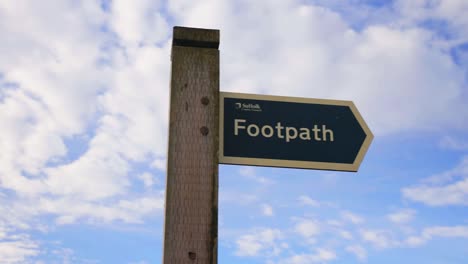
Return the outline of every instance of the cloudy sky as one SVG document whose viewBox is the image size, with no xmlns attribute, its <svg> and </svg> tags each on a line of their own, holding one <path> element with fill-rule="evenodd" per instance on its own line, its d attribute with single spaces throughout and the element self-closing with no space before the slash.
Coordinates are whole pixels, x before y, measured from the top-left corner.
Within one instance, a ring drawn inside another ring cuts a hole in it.
<svg viewBox="0 0 468 264">
<path fill-rule="evenodd" d="M 397 263 L 462 264 L 468 259 L 468 14 L 468 0 L 261 0 L 257 1 L 237 0 L 112 0 L 0 0 L 0 263 L 161 263 L 168 118 L 170 51 L 173 25 L 221 29 L 221 91 L 333 99 L 353 100 L 376 136 L 358 173 L 220 165 L 219 263 L 307 264 L 312 263 Z"/>
</svg>

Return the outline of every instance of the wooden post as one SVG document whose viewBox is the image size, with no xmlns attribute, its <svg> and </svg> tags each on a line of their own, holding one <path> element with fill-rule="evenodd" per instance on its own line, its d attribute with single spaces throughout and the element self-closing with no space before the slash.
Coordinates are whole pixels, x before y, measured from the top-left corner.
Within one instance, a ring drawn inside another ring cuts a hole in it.
<svg viewBox="0 0 468 264">
<path fill-rule="evenodd" d="M 166 184 L 165 225 L 164 237 L 163 264 L 217 264 L 218 202 L 218 162 L 219 110 L 219 30 L 213 30 L 178 27 L 174 27 L 173 34 L 171 78 L 170 115 L 167 176 Z"/>
</svg>

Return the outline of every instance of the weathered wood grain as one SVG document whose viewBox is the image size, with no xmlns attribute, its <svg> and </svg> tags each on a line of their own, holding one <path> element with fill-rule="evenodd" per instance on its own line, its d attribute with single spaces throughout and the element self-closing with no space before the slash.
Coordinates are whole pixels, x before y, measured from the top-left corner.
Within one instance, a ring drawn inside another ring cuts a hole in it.
<svg viewBox="0 0 468 264">
<path fill-rule="evenodd" d="M 170 114 L 167 175 L 166 182 L 166 193 L 164 247 L 163 264 L 217 264 L 218 196 L 218 177 L 219 91 L 219 30 L 197 29 L 174 27 L 174 38 L 181 40 L 196 40 L 196 42 L 173 42 L 172 52 Z M 202 42 L 212 43 L 207 46 L 189 47 L 187 43 L 196 46 Z M 215 49 L 211 44 L 218 43 Z"/>
</svg>

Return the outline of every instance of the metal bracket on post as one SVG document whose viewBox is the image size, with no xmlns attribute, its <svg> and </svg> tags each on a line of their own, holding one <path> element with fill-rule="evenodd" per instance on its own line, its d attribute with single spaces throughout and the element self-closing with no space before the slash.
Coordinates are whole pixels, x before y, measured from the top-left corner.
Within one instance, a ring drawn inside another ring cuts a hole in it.
<svg viewBox="0 0 468 264">
<path fill-rule="evenodd" d="M 218 208 L 218 160 L 219 112 L 219 30 L 174 27 L 173 34 L 171 78 L 170 113 L 167 175 L 166 182 L 166 194 L 163 260 L 163 264 L 183 264 L 187 263 L 210 264 L 217 264 Z"/>
</svg>

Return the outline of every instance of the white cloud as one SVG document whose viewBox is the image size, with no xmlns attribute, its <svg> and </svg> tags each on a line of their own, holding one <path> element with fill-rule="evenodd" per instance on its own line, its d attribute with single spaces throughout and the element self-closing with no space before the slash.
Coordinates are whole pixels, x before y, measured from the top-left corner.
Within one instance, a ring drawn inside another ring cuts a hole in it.
<svg viewBox="0 0 468 264">
<path fill-rule="evenodd" d="M 54 197 L 26 197 L 9 201 L 1 200 L 0 207 L 0 226 L 4 226 L 12 230 L 22 230 L 26 231 L 35 230 L 46 232 L 52 224 L 52 221 L 44 223 L 42 216 L 46 215 L 54 220 L 55 224 L 62 225 L 81 222 L 92 224 L 97 224 L 117 222 L 136 224 L 143 223 L 146 218 L 161 215 L 164 207 L 164 196 L 163 192 L 146 194 L 133 197 L 126 197 L 107 200 L 90 201 L 84 200 L 79 197 L 68 196 L 52 198 Z"/>
<path fill-rule="evenodd" d="M 260 207 L 262 208 L 262 212 L 264 216 L 273 216 L 274 214 L 273 207 L 271 205 L 267 204 L 264 204 Z"/>
<path fill-rule="evenodd" d="M 268 177 L 259 176 L 256 171 L 255 168 L 246 166 L 244 166 L 239 169 L 239 174 L 244 177 L 252 180 L 262 184 L 270 184 L 274 182 L 273 180 L 266 178 Z"/>
<path fill-rule="evenodd" d="M 59 248 L 58 249 L 54 249 L 51 253 L 57 258 L 59 258 L 61 263 L 66 264 L 75 263 L 80 261 L 75 257 L 75 253 L 72 249 L 68 248 Z"/>
<path fill-rule="evenodd" d="M 165 155 L 167 150 L 166 144 L 168 117 L 167 112 L 169 99 L 167 86 L 169 82 L 169 46 L 167 42 L 162 49 L 151 46 L 145 46 L 127 50 L 125 55 L 119 51 L 115 53 L 116 65 L 113 77 L 110 81 L 113 87 L 101 96 L 99 101 L 104 109 L 110 114 L 102 117 L 100 131 L 103 135 L 99 142 L 111 150 L 118 153 L 131 160 L 142 162 L 149 162 L 152 156 L 160 157 Z"/>
<path fill-rule="evenodd" d="M 149 262 L 142 260 L 142 261 L 132 262 L 129 264 L 148 264 Z"/>
<path fill-rule="evenodd" d="M 301 204 L 310 206 L 315 207 L 319 207 L 320 205 L 321 204 L 317 201 L 313 199 L 306 195 L 303 195 L 298 198 L 298 199 Z"/>
<path fill-rule="evenodd" d="M 398 211 L 397 211 L 388 215 L 387 216 L 388 219 L 393 222 L 399 224 L 404 224 L 409 222 L 412 221 L 416 213 L 416 211 L 412 209 L 403 209 Z"/>
<path fill-rule="evenodd" d="M 337 258 L 336 254 L 333 250 L 320 248 L 316 249 L 315 253 L 311 254 L 297 254 L 290 257 L 282 261 L 279 262 L 282 264 L 298 264 L 319 263 L 326 263 L 336 259 Z"/>
<path fill-rule="evenodd" d="M 466 150 L 468 150 L 468 142 L 463 140 L 448 136 L 444 136 L 446 137 L 443 137 L 439 144 L 442 148 L 446 149 L 463 151 Z"/>
<path fill-rule="evenodd" d="M 366 261 L 367 259 L 367 250 L 362 246 L 357 244 L 355 245 L 349 246 L 345 248 L 346 251 L 351 253 L 355 255 L 358 259 L 358 260 L 362 261 Z"/>
<path fill-rule="evenodd" d="M 151 173 L 147 172 L 144 173 L 139 175 L 138 177 L 143 183 L 146 188 L 150 188 L 151 187 L 158 182 L 158 180 L 154 178 L 154 177 Z"/>
<path fill-rule="evenodd" d="M 29 230 L 33 228 L 41 229 L 37 223 L 31 215 L 31 210 L 34 210 L 35 207 L 30 204 L 16 201 L 9 201 L 10 197 L 0 199 L 0 231 L 4 232 L 8 230 Z"/>
<path fill-rule="evenodd" d="M 457 43 L 465 41 L 468 39 L 468 29 L 467 31 L 468 20 L 465 15 L 468 10 L 468 5 L 466 1 L 462 0 L 455 0 L 433 1 L 428 0 L 410 1 L 398 0 L 395 5 L 396 9 L 400 12 L 405 22 L 409 24 L 430 20 L 443 20 L 446 24 L 445 31 L 449 32 L 455 37 L 454 41 Z"/>
<path fill-rule="evenodd" d="M 44 198 L 39 200 L 37 204 L 37 213 L 47 213 L 56 216 L 55 220 L 57 224 L 61 225 L 74 223 L 79 220 L 83 220 L 89 223 L 108 223 L 118 221 L 125 223 L 142 223 L 144 218 L 153 215 L 161 213 L 164 207 L 164 198 L 162 194 L 131 199 L 122 199 L 109 204 L 101 204 L 90 202 L 85 202 L 68 198 L 56 199 L 48 199 Z"/>
<path fill-rule="evenodd" d="M 341 230 L 338 232 L 341 237 L 347 240 L 351 240 L 353 239 L 353 235 L 348 231 L 344 230 Z"/>
<path fill-rule="evenodd" d="M 257 255 L 262 248 L 263 246 L 260 241 L 256 240 L 254 237 L 246 235 L 246 236 L 241 237 L 237 242 L 238 248 L 236 252 L 236 255 L 241 256 L 253 256 Z"/>
<path fill-rule="evenodd" d="M 434 226 L 432 227 L 425 228 L 419 236 L 410 236 L 405 240 L 404 244 L 411 247 L 417 247 L 425 244 L 429 241 L 435 238 L 468 238 L 468 226 Z"/>
<path fill-rule="evenodd" d="M 223 20 L 228 18 L 223 16 L 229 7 L 233 7 L 233 2 L 224 1 L 208 0 L 204 0 L 195 2 L 188 0 L 176 0 L 168 2 L 168 9 L 173 16 L 175 20 L 175 24 L 179 25 L 195 27 L 208 28 L 213 28 L 213 23 L 219 23 L 223 21 Z"/>
<path fill-rule="evenodd" d="M 332 220 L 328 220 L 327 223 L 327 224 L 331 225 L 329 226 L 339 227 L 343 226 L 343 222 L 335 219 L 330 219 Z"/>
<path fill-rule="evenodd" d="M 468 157 L 464 157 L 464 159 L 454 168 L 439 175 L 434 176 L 426 180 L 427 183 L 412 187 L 407 187 L 402 189 L 402 193 L 405 198 L 432 206 L 461 205 L 468 205 Z"/>
<path fill-rule="evenodd" d="M 279 229 L 273 229 L 265 228 L 263 229 L 255 230 L 247 234 L 242 236 L 236 240 L 237 247 L 236 252 L 236 256 L 249 256 L 251 257 L 261 255 L 265 256 L 270 255 L 274 256 L 279 254 L 284 246 L 285 245 L 281 243 L 282 233 Z"/>
<path fill-rule="evenodd" d="M 361 216 L 356 214 L 349 211 L 344 211 L 340 213 L 343 220 L 345 220 L 354 224 L 360 224 L 364 222 L 366 220 Z"/>
<path fill-rule="evenodd" d="M 20 174 L 27 173 L 37 177 L 42 173 L 46 164 L 61 161 L 68 152 L 63 140 L 84 132 L 97 110 L 96 98 L 103 85 L 102 76 L 105 76 L 105 71 L 95 66 L 99 54 L 100 46 L 105 40 L 105 35 L 96 34 L 98 25 L 104 20 L 105 15 L 101 12 L 98 4 L 89 1 L 74 5 L 66 1 L 50 1 L 46 3 L 19 0 L 12 5 L 5 2 L 0 3 L 2 18 L 0 34 L 9 36 L 8 40 L 0 42 L 0 51 L 4 54 L 0 63 L 0 71 L 5 81 L 14 84 L 11 89 L 1 87 L 2 93 L 0 105 L 0 121 L 3 125 L 0 143 L 3 152 L 0 156 L 0 177 L 3 187 L 22 193 L 36 192 L 44 186 L 32 181 Z"/>
<path fill-rule="evenodd" d="M 57 223 L 64 224 L 74 222 L 78 219 L 101 221 L 141 222 L 143 217 L 161 209 L 163 200 L 159 195 L 147 194 L 143 197 L 135 198 L 132 189 L 137 177 L 130 177 L 133 162 L 148 162 L 156 157 L 164 157 L 166 150 L 165 140 L 167 120 L 169 62 L 169 43 L 164 41 L 169 30 L 155 6 L 150 10 L 145 8 L 155 3 L 134 3 L 126 11 L 122 2 L 113 1 L 111 13 L 104 12 L 97 1 L 50 1 L 46 3 L 19 0 L 13 5 L 4 2 L 0 3 L 2 22 L 0 33 L 9 36 L 8 40 L 0 43 L 0 49 L 4 55 L 0 63 L 1 84 L 0 103 L 0 120 L 2 124 L 0 164 L 0 187 L 13 192 L 18 198 L 5 199 L 6 206 L 15 213 L 18 228 L 31 226 L 31 215 L 38 216 L 49 212 L 55 216 Z M 80 143 L 81 153 L 68 154 L 75 151 L 68 143 L 78 137 L 85 140 Z M 126 26 L 117 29 L 118 40 L 105 26 L 108 22 L 111 26 L 124 21 Z M 149 14 L 140 21 L 137 14 L 144 9 Z M 151 33 L 141 27 L 141 23 L 151 27 Z M 146 185 L 151 185 L 150 178 L 145 176 L 143 180 Z M 5 82 L 12 83 L 14 88 L 3 88 Z M 144 45 L 159 42 L 160 47 Z M 155 25 L 162 28 L 155 34 L 154 30 Z M 40 205 L 31 207 L 32 200 Z"/>
<path fill-rule="evenodd" d="M 295 232 L 304 237 L 309 239 L 313 238 L 318 235 L 321 231 L 320 225 L 317 221 L 309 219 L 299 219 L 294 228 Z"/>
<path fill-rule="evenodd" d="M 220 191 L 219 198 L 221 203 L 234 203 L 244 205 L 251 204 L 257 201 L 258 201 L 258 197 L 256 195 L 248 193 L 244 193 L 227 189 L 221 192 Z"/>
<path fill-rule="evenodd" d="M 123 159 L 115 153 L 103 151 L 103 148 L 92 148 L 91 150 L 72 163 L 57 167 L 47 169 L 46 171 L 49 177 L 45 181 L 48 191 L 53 194 L 58 195 L 79 197 L 86 200 L 97 200 L 114 196 L 125 192 L 125 188 L 130 185 L 127 175 L 130 169 L 129 164 Z"/>
<path fill-rule="evenodd" d="M 39 243 L 30 239 L 28 235 L 20 234 L 9 234 L 4 231 L 0 233 L 0 258 L 2 263 L 9 264 L 17 264 L 24 263 L 31 257 L 36 256 L 40 254 Z"/>
<path fill-rule="evenodd" d="M 164 159 L 162 158 L 157 158 L 151 163 L 151 167 L 154 168 L 158 169 L 162 171 L 166 171 L 166 164 L 167 162 L 165 158 Z"/>
<path fill-rule="evenodd" d="M 112 10 L 111 24 L 112 28 L 119 36 L 126 46 L 133 46 L 141 44 L 151 44 L 163 41 L 169 36 L 169 27 L 166 20 L 158 10 L 162 5 L 162 1 L 138 0 L 130 2 L 123 0 L 112 1 L 111 12 Z"/>
<path fill-rule="evenodd" d="M 411 247 L 417 247 L 422 245 L 426 243 L 428 241 L 425 238 L 417 236 L 410 236 L 403 242 L 407 245 Z"/>
<path fill-rule="evenodd" d="M 96 34 L 98 25 L 103 22 L 105 15 L 101 12 L 98 4 L 91 1 L 84 2 L 78 6 L 66 1 L 51 1 L 44 3 L 20 0 L 13 5 L 3 2 L 1 6 L 2 12 L 2 25 L 0 29 L 1 33 L 10 37 L 0 44 L 0 49 L 4 55 L 0 64 L 0 70 L 7 81 L 18 84 L 19 89 L 11 89 L 12 94 L 23 94 L 36 103 L 35 110 L 26 108 L 25 117 L 29 115 L 30 119 L 17 119 L 17 125 L 28 125 L 39 130 L 45 129 L 49 134 L 62 136 L 82 132 L 96 110 L 96 95 L 101 88 L 103 83 L 101 77 L 105 73 L 94 65 L 99 55 L 99 45 L 105 41 L 105 35 Z M 24 153 L 35 155 L 34 151 Z M 22 135 L 26 131 L 20 131 Z"/>
<path fill-rule="evenodd" d="M 398 245 L 400 243 L 394 239 L 392 234 L 388 231 L 384 230 L 379 230 L 361 229 L 360 233 L 362 240 L 371 244 L 376 248 L 379 249 L 384 249 L 394 247 Z"/>
</svg>

